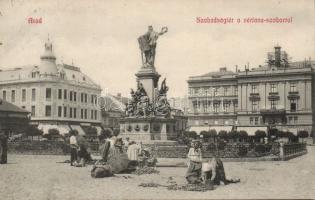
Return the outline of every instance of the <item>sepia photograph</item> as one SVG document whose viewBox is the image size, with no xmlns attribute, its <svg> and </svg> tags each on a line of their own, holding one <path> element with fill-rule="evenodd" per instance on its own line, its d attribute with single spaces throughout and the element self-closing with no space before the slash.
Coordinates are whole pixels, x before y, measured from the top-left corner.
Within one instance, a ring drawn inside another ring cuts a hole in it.
<svg viewBox="0 0 315 200">
<path fill-rule="evenodd" d="M 0 200 L 43 200 L 164 199 L 315 199 L 315 0 L 171 0 L 0 0 Z"/>
</svg>

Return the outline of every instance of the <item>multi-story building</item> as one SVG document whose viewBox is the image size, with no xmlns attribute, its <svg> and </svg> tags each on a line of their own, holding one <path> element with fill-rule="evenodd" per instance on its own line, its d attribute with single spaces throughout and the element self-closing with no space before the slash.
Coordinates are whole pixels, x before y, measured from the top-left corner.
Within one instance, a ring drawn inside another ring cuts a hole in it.
<svg viewBox="0 0 315 200">
<path fill-rule="evenodd" d="M 236 123 L 237 117 L 236 113 L 238 104 L 238 90 L 236 77 L 236 73 L 229 71 L 225 68 L 220 68 L 220 72 L 214 72 L 208 73 L 204 75 L 190 77 L 188 81 L 189 87 L 189 107 L 190 107 L 188 115 L 189 115 L 189 125 L 220 124 L 225 125 L 232 124 L 232 125 Z"/>
<path fill-rule="evenodd" d="M 101 118 L 100 111 L 98 102 L 101 92 L 100 86 L 96 84 L 86 75 L 82 73 L 78 67 L 64 64 L 56 64 L 56 58 L 53 52 L 52 43 L 48 40 L 45 44 L 45 49 L 44 53 L 40 58 L 40 65 L 25 66 L 12 69 L 0 70 L 0 98 L 1 98 L 31 112 L 31 123 L 36 125 L 46 133 L 52 128 L 58 129 L 61 134 L 67 133 L 70 129 L 74 129 L 78 130 L 79 134 L 85 134 L 81 126 L 95 126 L 100 131 Z"/>
<path fill-rule="evenodd" d="M 274 52 L 268 54 L 268 65 L 250 69 L 246 68 L 245 71 L 238 71 L 234 72 L 228 71 L 222 67 L 219 72 L 214 72 L 200 76 L 190 77 L 188 81 L 191 112 L 189 114 L 189 124 L 194 125 L 209 124 L 245 126 L 269 126 L 284 130 L 288 130 L 294 133 L 301 129 L 306 130 L 310 133 L 314 130 L 315 100 L 315 62 L 310 60 L 301 62 L 288 62 L 287 55 L 281 48 L 277 46 Z"/>
</svg>

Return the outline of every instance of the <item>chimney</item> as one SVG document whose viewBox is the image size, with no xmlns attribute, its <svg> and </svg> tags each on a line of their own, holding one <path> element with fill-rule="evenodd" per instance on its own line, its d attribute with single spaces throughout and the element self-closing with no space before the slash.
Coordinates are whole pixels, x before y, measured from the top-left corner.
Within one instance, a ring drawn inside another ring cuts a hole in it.
<svg viewBox="0 0 315 200">
<path fill-rule="evenodd" d="M 281 67 L 281 48 L 282 47 L 278 46 L 273 47 L 275 48 L 275 66 L 277 67 Z"/>
</svg>

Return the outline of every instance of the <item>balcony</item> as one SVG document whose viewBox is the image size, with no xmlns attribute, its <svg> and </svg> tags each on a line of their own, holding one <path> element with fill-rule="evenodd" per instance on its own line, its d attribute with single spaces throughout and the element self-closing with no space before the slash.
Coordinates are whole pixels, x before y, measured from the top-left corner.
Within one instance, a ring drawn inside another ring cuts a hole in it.
<svg viewBox="0 0 315 200">
<path fill-rule="evenodd" d="M 259 93 L 250 93 L 250 95 L 249 100 L 252 101 L 260 101 L 260 97 Z"/>
<path fill-rule="evenodd" d="M 290 100 L 299 99 L 300 98 L 299 93 L 298 91 L 292 91 L 288 93 L 288 99 Z"/>
<path fill-rule="evenodd" d="M 272 101 L 273 100 L 280 100 L 280 97 L 278 92 L 269 92 L 268 100 Z"/>
<path fill-rule="evenodd" d="M 270 108 L 272 109 L 261 109 L 260 111 L 261 115 L 284 115 L 286 114 L 286 110 L 284 109 Z"/>
</svg>

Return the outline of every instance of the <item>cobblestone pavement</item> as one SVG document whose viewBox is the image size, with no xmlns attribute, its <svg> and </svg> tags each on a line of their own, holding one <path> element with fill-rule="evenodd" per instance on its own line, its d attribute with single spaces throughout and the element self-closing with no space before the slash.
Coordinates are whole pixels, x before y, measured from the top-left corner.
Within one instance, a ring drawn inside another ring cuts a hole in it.
<svg viewBox="0 0 315 200">
<path fill-rule="evenodd" d="M 158 168 L 160 174 L 143 175 L 141 176 L 125 174 L 113 177 L 100 179 L 95 179 L 91 178 L 90 173 L 91 166 L 83 168 L 75 168 L 63 163 L 59 163 L 69 158 L 65 156 L 15 155 L 9 155 L 9 164 L 5 165 L 0 165 L 0 200 L 6 200 L 19 199 L 23 200 L 30 199 L 60 199 L 64 200 L 69 199 L 156 199 L 180 199 L 243 198 L 315 198 L 315 175 L 314 171 L 315 163 L 315 146 L 308 147 L 309 154 L 288 161 L 244 162 L 228 162 L 224 163 L 227 176 L 241 178 L 241 183 L 228 185 L 227 186 L 221 185 L 212 191 L 204 192 L 170 191 L 164 187 L 152 188 L 139 187 L 139 183 L 158 183 L 166 186 L 170 176 L 179 184 L 184 184 L 185 168 Z"/>
</svg>

